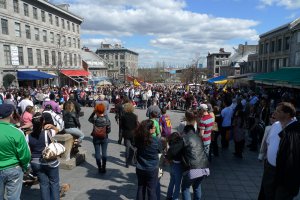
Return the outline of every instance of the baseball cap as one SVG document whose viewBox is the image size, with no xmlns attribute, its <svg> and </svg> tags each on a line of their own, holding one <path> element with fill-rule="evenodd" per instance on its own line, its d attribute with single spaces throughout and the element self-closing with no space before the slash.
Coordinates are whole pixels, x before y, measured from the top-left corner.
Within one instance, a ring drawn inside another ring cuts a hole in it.
<svg viewBox="0 0 300 200">
<path fill-rule="evenodd" d="M 1 104 L 0 107 L 0 119 L 3 119 L 8 117 L 12 114 L 15 109 L 13 105 L 9 104 Z"/>
<path fill-rule="evenodd" d="M 199 108 L 200 110 L 204 110 L 207 111 L 208 109 L 208 108 L 207 104 L 200 104 Z"/>
</svg>

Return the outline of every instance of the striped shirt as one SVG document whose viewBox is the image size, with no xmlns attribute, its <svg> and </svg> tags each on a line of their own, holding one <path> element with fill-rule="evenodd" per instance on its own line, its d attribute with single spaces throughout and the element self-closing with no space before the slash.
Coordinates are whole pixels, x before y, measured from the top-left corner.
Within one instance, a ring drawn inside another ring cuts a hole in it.
<svg viewBox="0 0 300 200">
<path fill-rule="evenodd" d="M 207 114 L 208 115 L 204 115 L 200 120 L 198 128 L 199 126 L 200 131 L 203 130 L 204 130 L 204 132 L 202 136 L 202 140 L 204 144 L 205 145 L 209 145 L 211 142 L 211 134 L 214 123 L 214 119 L 211 115 Z"/>
</svg>

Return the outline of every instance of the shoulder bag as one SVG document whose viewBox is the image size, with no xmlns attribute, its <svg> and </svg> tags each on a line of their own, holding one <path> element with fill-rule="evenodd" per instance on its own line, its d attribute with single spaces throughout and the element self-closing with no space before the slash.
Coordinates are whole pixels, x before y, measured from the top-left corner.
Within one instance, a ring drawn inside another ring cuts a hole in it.
<svg viewBox="0 0 300 200">
<path fill-rule="evenodd" d="M 65 152 L 65 147 L 61 144 L 54 140 L 50 133 L 50 130 L 44 130 L 45 136 L 45 144 L 46 146 L 42 153 L 42 155 L 43 159 L 48 160 L 55 160 L 59 156 Z M 51 141 L 51 142 L 52 143 L 48 144 L 48 135 Z"/>
</svg>

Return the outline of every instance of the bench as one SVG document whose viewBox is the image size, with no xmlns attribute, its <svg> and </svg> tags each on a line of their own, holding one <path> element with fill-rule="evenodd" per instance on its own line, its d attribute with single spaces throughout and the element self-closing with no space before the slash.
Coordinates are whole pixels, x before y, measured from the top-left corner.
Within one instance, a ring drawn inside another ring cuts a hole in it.
<svg viewBox="0 0 300 200">
<path fill-rule="evenodd" d="M 65 148 L 65 152 L 61 155 L 59 159 L 60 163 L 60 168 L 62 169 L 66 169 L 70 170 L 74 168 L 78 165 L 84 162 L 85 160 L 86 151 L 81 148 L 75 149 L 74 151 L 73 145 L 74 141 L 74 137 L 70 134 L 58 134 L 54 136 L 54 138 L 57 142 L 62 144 Z"/>
</svg>

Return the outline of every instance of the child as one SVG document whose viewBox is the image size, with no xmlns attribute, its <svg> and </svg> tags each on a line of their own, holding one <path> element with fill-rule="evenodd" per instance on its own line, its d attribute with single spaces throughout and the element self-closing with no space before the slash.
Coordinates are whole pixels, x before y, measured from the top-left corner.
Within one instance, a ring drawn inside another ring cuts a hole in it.
<svg viewBox="0 0 300 200">
<path fill-rule="evenodd" d="M 153 136 L 158 137 L 156 136 L 160 136 L 161 133 L 159 124 L 157 120 L 158 114 L 156 111 L 154 111 L 150 113 L 150 118 L 154 123 L 155 129 L 155 133 L 154 131 Z"/>
</svg>

